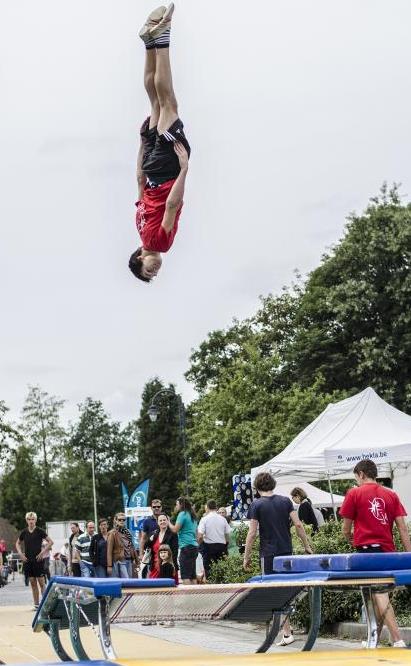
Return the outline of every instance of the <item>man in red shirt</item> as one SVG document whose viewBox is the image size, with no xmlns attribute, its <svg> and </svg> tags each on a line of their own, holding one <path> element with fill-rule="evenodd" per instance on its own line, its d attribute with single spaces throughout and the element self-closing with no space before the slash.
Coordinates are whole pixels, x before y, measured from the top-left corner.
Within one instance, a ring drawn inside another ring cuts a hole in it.
<svg viewBox="0 0 411 666">
<path fill-rule="evenodd" d="M 405 551 L 411 551 L 411 540 L 404 518 L 407 514 L 399 498 L 395 492 L 377 483 L 377 467 L 373 461 L 366 459 L 358 463 L 353 470 L 358 486 L 349 490 L 340 509 L 340 514 L 343 518 L 343 534 L 354 546 L 358 552 L 368 553 L 387 552 L 395 552 L 393 537 L 393 525 L 396 524 Z M 390 633 L 394 647 L 406 647 L 405 643 L 401 638 L 397 622 L 387 593 L 374 594 L 376 608 L 381 624 L 385 623 Z"/>
<path fill-rule="evenodd" d="M 144 122 L 140 131 L 140 145 L 137 164 L 137 176 L 139 195 L 137 206 L 136 223 L 142 244 L 130 257 L 129 268 L 136 277 L 145 282 L 149 282 L 159 271 L 162 262 L 161 253 L 169 251 L 177 232 L 182 206 L 190 152 L 190 147 L 184 133 L 182 121 L 178 117 L 177 103 L 173 87 L 169 53 L 171 21 L 174 8 L 173 2 L 167 9 L 162 5 L 151 13 L 139 34 L 145 44 L 146 52 L 144 79 L 144 85 L 150 101 L 151 109 L 150 116 Z"/>
</svg>

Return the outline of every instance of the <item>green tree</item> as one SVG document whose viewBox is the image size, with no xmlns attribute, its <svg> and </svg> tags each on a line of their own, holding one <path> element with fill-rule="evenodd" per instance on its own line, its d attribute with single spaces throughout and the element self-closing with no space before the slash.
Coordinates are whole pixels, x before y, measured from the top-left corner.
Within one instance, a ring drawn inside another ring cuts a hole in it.
<svg viewBox="0 0 411 666">
<path fill-rule="evenodd" d="M 311 273 L 306 283 L 294 321 L 294 337 L 285 354 L 285 368 L 291 381 L 299 381 L 308 387 L 319 372 L 323 375 L 327 390 L 346 389 L 352 393 L 370 385 L 386 399 L 402 410 L 411 411 L 411 367 L 408 361 L 411 351 L 411 204 L 402 204 L 397 185 L 390 189 L 384 184 L 380 196 L 373 198 L 362 215 L 350 214 L 344 237 L 322 261 L 320 266 Z"/>
<path fill-rule="evenodd" d="M 9 409 L 3 400 L 0 400 L 0 466 L 4 465 L 8 459 L 10 453 L 13 449 L 14 446 L 22 441 L 22 437 L 18 430 L 8 421 L 7 414 Z"/>
<path fill-rule="evenodd" d="M 23 407 L 21 428 L 27 442 L 31 445 L 34 452 L 41 460 L 44 484 L 49 487 L 50 481 L 50 471 L 55 469 L 54 465 L 58 460 L 65 441 L 66 433 L 60 421 L 61 410 L 65 402 L 41 390 L 39 386 L 31 386 Z"/>
<path fill-rule="evenodd" d="M 37 465 L 31 447 L 23 444 L 13 450 L 7 463 L 0 486 L 0 510 L 3 517 L 7 519 L 18 528 L 25 526 L 25 514 L 29 511 L 35 511 L 38 516 L 39 525 L 44 525 L 46 520 L 53 518 L 54 504 L 54 497 L 47 493 L 43 481 L 41 471 Z"/>
<path fill-rule="evenodd" d="M 65 451 L 65 467 L 60 479 L 62 498 L 62 514 L 67 520 L 76 516 L 93 517 L 93 509 L 91 457 L 95 455 L 95 468 L 97 507 L 99 516 L 112 516 L 121 506 L 120 482 L 127 479 L 132 481 L 136 478 L 135 473 L 137 454 L 137 436 L 136 425 L 132 422 L 123 427 L 116 421 L 111 421 L 101 402 L 88 397 L 79 407 L 79 420 L 72 426 Z"/>
<path fill-rule="evenodd" d="M 175 500 L 184 490 L 184 454 L 179 429 L 179 411 L 178 398 L 173 385 L 166 386 L 156 378 L 146 383 L 142 395 L 142 401 L 140 417 L 137 423 L 138 429 L 138 473 L 139 479 L 150 478 L 150 496 L 162 499 L 164 506 L 170 511 L 174 506 Z M 148 409 L 155 395 L 161 390 L 165 390 L 156 397 L 155 404 L 158 409 L 158 415 L 156 421 L 152 422 L 148 414 Z"/>
</svg>

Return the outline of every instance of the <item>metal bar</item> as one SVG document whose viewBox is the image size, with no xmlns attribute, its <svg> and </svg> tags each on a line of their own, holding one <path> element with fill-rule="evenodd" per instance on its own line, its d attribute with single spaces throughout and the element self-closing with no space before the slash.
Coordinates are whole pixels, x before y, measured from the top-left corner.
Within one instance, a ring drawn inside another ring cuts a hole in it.
<svg viewBox="0 0 411 666">
<path fill-rule="evenodd" d="M 321 622 L 321 603 L 322 591 L 320 587 L 309 589 L 310 616 L 311 618 L 310 626 L 307 638 L 302 650 L 303 651 L 310 651 L 314 645 L 317 638 Z"/>
<path fill-rule="evenodd" d="M 278 634 L 280 629 L 281 615 L 280 613 L 274 613 L 271 622 L 271 628 L 268 623 L 267 629 L 266 636 L 263 642 L 256 651 L 256 653 L 263 653 L 267 651 L 271 646 Z"/>
<path fill-rule="evenodd" d="M 71 643 L 75 652 L 76 656 L 80 661 L 89 660 L 87 653 L 85 651 L 81 641 L 80 632 L 79 610 L 74 601 L 70 605 L 71 607 L 69 616 L 69 620 L 70 624 L 69 626 Z"/>
<path fill-rule="evenodd" d="M 337 513 L 334 499 L 331 482 L 330 476 L 328 470 L 327 471 L 327 476 L 329 488 L 334 516 L 334 520 L 337 521 Z"/>
<path fill-rule="evenodd" d="M 367 626 L 367 635 L 366 648 L 376 648 L 378 643 L 378 624 L 376 616 L 371 587 L 362 587 L 361 592 L 364 604 Z"/>
<path fill-rule="evenodd" d="M 189 585 L 176 588 L 128 588 L 123 591 L 128 595 L 155 594 L 170 594 L 179 596 L 189 594 L 217 594 L 226 591 L 236 591 L 256 589 L 298 587 L 302 588 L 321 587 L 340 587 L 353 586 L 358 588 L 371 585 L 390 585 L 395 584 L 395 578 L 391 577 L 386 577 L 382 578 L 364 578 L 342 579 L 318 580 L 300 580 L 296 581 L 288 580 L 284 582 L 279 581 L 263 583 L 221 584 L 203 586 Z"/>
<path fill-rule="evenodd" d="M 116 655 L 111 642 L 110 624 L 110 620 L 108 612 L 109 604 L 109 599 L 103 597 L 98 600 L 99 635 L 100 643 L 105 659 L 115 659 Z"/>
<path fill-rule="evenodd" d="M 98 529 L 98 525 L 97 504 L 96 489 L 95 466 L 95 451 L 93 447 L 92 452 L 91 460 L 92 470 L 92 482 L 93 498 L 94 518 L 95 524 L 95 528 Z"/>
<path fill-rule="evenodd" d="M 188 469 L 187 447 L 186 440 L 185 413 L 185 407 L 182 400 L 180 395 L 178 395 L 179 426 L 184 460 L 185 487 L 185 493 L 188 498 L 190 495 L 190 489 Z"/>
<path fill-rule="evenodd" d="M 45 624 L 45 629 L 49 636 L 51 640 L 52 645 L 57 655 L 61 661 L 73 661 L 72 657 L 68 655 L 63 646 L 60 639 L 59 628 L 59 621 L 50 621 L 47 630 Z"/>
</svg>

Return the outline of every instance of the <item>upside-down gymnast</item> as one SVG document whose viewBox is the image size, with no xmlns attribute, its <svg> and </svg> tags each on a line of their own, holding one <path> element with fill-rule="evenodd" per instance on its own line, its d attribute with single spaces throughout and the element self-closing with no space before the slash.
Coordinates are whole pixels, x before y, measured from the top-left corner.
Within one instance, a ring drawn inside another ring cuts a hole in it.
<svg viewBox="0 0 411 666">
<path fill-rule="evenodd" d="M 177 232 L 182 206 L 190 152 L 190 147 L 185 136 L 182 122 L 178 116 L 177 103 L 173 87 L 169 54 L 171 21 L 174 8 L 173 2 L 167 7 L 161 6 L 150 14 L 139 34 L 145 45 L 146 53 L 144 76 L 144 85 L 150 101 L 151 108 L 150 115 L 144 122 L 140 131 L 140 144 L 137 163 L 138 200 L 137 204 L 136 223 L 141 240 L 141 245 L 130 257 L 129 268 L 136 277 L 145 282 L 149 282 L 157 275 L 162 263 L 161 253 L 167 252 L 172 245 Z"/>
</svg>

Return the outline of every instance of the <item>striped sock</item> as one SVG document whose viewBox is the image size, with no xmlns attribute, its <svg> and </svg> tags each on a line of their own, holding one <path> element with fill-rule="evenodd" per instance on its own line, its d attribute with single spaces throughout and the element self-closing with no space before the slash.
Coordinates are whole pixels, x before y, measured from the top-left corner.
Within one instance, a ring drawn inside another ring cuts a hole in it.
<svg viewBox="0 0 411 666">
<path fill-rule="evenodd" d="M 170 36 L 171 28 L 169 28 L 154 40 L 156 49 L 157 48 L 169 48 L 170 42 Z"/>
</svg>

